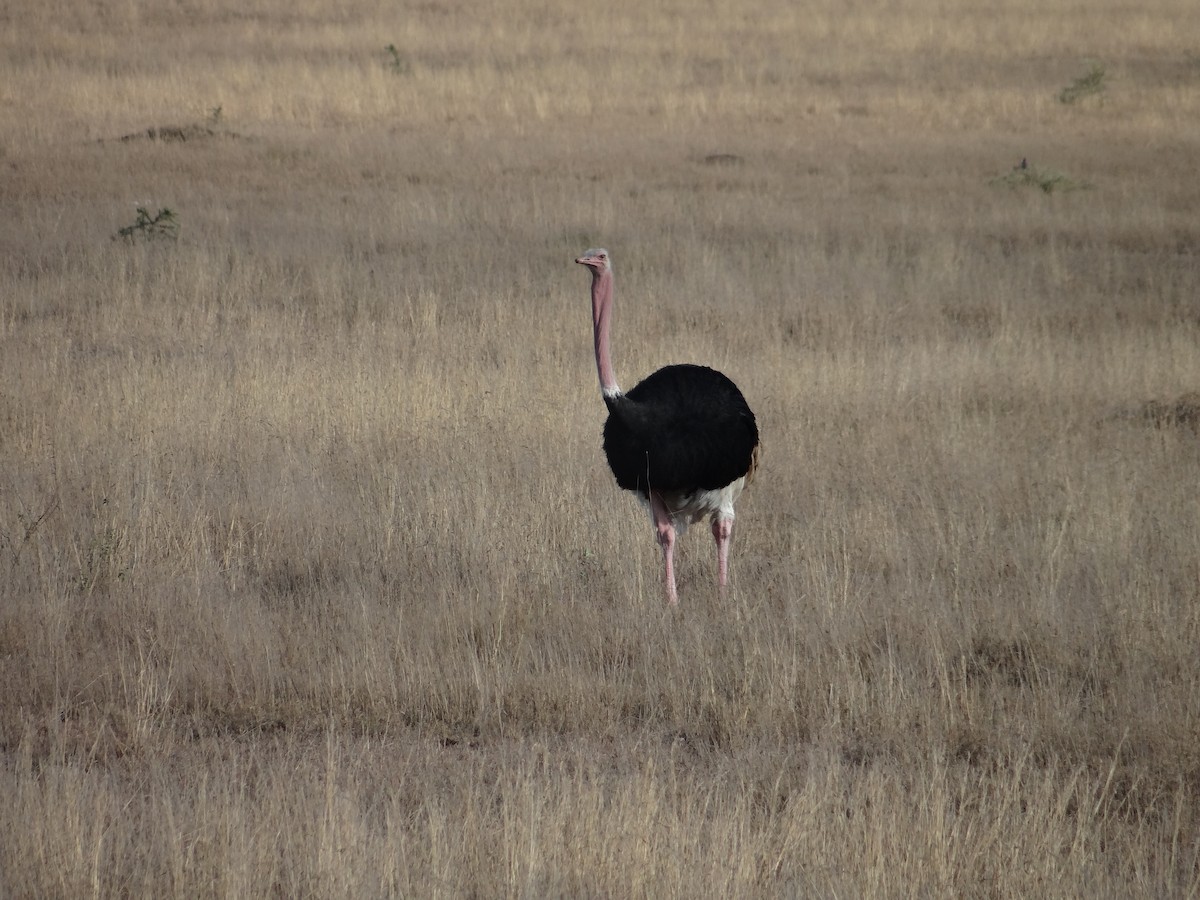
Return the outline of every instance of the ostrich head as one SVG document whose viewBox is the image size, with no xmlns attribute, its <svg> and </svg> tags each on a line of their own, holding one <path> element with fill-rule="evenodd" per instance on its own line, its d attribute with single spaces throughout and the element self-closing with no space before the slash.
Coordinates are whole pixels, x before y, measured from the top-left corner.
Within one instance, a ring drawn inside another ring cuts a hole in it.
<svg viewBox="0 0 1200 900">
<path fill-rule="evenodd" d="M 588 249 L 582 256 L 574 261 L 589 268 L 594 276 L 599 276 L 606 272 L 611 272 L 611 261 L 607 250 L 600 248 Z"/>
</svg>

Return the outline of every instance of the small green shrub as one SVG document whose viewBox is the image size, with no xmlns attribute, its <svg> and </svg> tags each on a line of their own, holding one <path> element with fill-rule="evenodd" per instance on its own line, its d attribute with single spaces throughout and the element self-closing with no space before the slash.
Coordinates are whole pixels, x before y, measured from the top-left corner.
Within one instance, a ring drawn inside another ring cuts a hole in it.
<svg viewBox="0 0 1200 900">
<path fill-rule="evenodd" d="M 1029 164 L 1024 159 L 1009 172 L 991 179 L 988 183 L 994 186 L 1006 186 L 1010 188 L 1035 187 L 1048 194 L 1056 192 L 1090 189 L 1092 185 L 1088 182 L 1071 178 L 1063 173 L 1051 170 L 1041 170 Z"/>
<path fill-rule="evenodd" d="M 1087 97 L 1101 94 L 1105 88 L 1104 80 L 1106 73 L 1105 67 L 1101 64 L 1093 61 L 1087 73 L 1077 78 L 1069 85 L 1063 88 L 1058 94 L 1058 98 L 1061 103 L 1071 105 Z"/>
<path fill-rule="evenodd" d="M 402 53 L 394 44 L 389 44 L 385 49 L 389 57 L 387 65 L 388 69 L 394 74 L 399 75 L 407 75 L 412 73 L 412 65 L 411 61 L 407 55 Z"/>
<path fill-rule="evenodd" d="M 136 209 L 136 219 L 133 224 L 120 228 L 113 237 L 114 240 L 120 238 L 132 242 L 140 237 L 146 239 L 162 239 L 177 240 L 179 228 L 176 213 L 168 208 L 161 208 L 152 216 L 145 207 L 139 205 Z"/>
</svg>

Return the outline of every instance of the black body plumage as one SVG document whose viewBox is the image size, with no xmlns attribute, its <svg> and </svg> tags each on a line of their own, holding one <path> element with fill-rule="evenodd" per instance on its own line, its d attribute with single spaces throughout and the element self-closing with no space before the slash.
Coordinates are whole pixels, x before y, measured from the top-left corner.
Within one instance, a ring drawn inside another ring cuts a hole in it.
<svg viewBox="0 0 1200 900">
<path fill-rule="evenodd" d="M 721 489 L 749 473 L 759 436 L 755 418 L 738 387 L 725 375 L 705 366 L 686 364 L 666 366 L 650 375 L 625 394 L 605 399 L 610 413 L 603 430 L 603 447 L 612 471 L 620 487 L 648 496 L 649 490 L 669 492 Z"/>
</svg>

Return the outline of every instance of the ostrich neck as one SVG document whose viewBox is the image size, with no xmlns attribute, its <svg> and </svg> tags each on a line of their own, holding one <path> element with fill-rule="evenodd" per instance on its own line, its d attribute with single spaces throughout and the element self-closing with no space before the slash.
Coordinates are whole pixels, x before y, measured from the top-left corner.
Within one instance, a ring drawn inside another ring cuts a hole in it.
<svg viewBox="0 0 1200 900">
<path fill-rule="evenodd" d="M 610 338 L 611 315 L 613 296 L 613 272 L 609 270 L 594 275 L 592 282 L 592 299 L 595 349 L 597 369 L 602 393 L 605 398 L 612 398 L 622 394 L 615 377 L 611 357 Z"/>
</svg>

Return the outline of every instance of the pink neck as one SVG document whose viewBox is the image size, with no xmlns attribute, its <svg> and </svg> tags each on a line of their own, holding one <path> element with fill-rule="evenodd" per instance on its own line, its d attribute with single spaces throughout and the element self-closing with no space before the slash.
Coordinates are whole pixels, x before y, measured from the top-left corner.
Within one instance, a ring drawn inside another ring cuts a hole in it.
<svg viewBox="0 0 1200 900">
<path fill-rule="evenodd" d="M 592 298 L 595 348 L 597 369 L 602 393 L 607 397 L 612 397 L 621 393 L 616 381 L 610 354 L 610 324 L 613 293 L 613 275 L 611 269 L 593 274 L 592 285 Z"/>
</svg>

